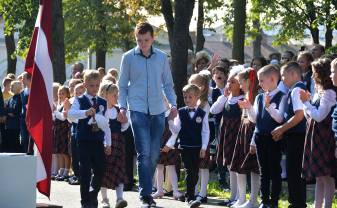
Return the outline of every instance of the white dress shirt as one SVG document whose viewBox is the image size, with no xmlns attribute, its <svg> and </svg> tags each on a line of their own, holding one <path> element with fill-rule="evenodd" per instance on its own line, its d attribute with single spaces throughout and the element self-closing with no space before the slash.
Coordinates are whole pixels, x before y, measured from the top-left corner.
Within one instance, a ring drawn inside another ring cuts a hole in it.
<svg viewBox="0 0 337 208">
<path fill-rule="evenodd" d="M 316 121 L 316 122 L 320 122 L 324 120 L 329 114 L 331 110 L 332 107 L 336 105 L 336 93 L 334 90 L 330 89 L 326 90 L 323 90 L 323 91 L 320 97 L 320 104 L 318 108 L 316 106 L 310 105 L 312 104 L 308 101 L 307 100 L 304 104 L 304 109 L 306 117 L 310 117 Z M 313 100 L 316 101 L 317 99 Z"/>
<path fill-rule="evenodd" d="M 243 95 L 232 97 L 229 98 L 224 95 L 221 95 L 217 100 L 211 107 L 210 109 L 210 113 L 215 114 L 221 113 L 223 110 L 226 103 L 227 102 L 232 105 L 237 103 L 239 100 L 244 98 L 244 96 Z"/>
</svg>

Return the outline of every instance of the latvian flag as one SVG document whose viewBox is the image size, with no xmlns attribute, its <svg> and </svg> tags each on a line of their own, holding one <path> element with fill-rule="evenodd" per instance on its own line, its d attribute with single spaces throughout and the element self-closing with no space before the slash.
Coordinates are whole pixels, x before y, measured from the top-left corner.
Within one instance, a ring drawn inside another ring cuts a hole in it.
<svg viewBox="0 0 337 208">
<path fill-rule="evenodd" d="M 52 89 L 53 77 L 53 71 L 51 59 L 52 50 L 51 49 L 51 34 L 52 30 L 51 7 L 52 0 L 40 0 L 40 7 L 30 45 L 29 51 L 26 59 L 25 70 L 32 75 L 31 85 L 31 89 L 28 102 L 26 118 L 27 128 L 34 141 L 36 146 L 35 151 L 37 158 L 37 176 L 36 174 L 37 186 L 39 192 L 49 197 L 50 193 L 51 164 L 52 152 L 52 109 L 53 93 Z"/>
</svg>

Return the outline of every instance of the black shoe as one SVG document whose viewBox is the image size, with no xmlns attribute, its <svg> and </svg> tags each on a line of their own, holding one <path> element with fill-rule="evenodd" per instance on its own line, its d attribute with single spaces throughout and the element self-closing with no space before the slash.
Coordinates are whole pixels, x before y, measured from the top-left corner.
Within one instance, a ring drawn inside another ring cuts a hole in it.
<svg viewBox="0 0 337 208">
<path fill-rule="evenodd" d="M 165 191 L 164 196 L 168 196 L 169 197 L 173 196 L 173 191 L 168 191 L 170 192 L 166 192 Z"/>
<path fill-rule="evenodd" d="M 201 202 L 197 200 L 192 200 L 188 202 L 189 207 L 192 208 L 196 208 L 200 206 L 201 204 Z"/>
<path fill-rule="evenodd" d="M 140 200 L 141 200 L 141 208 L 150 208 L 151 206 L 151 197 L 149 196 L 142 196 Z"/>
</svg>

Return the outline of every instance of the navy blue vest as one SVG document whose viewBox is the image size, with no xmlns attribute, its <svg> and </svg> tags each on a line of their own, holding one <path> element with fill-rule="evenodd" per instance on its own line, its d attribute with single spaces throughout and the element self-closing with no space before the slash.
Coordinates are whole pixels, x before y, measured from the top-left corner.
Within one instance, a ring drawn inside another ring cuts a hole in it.
<svg viewBox="0 0 337 208">
<path fill-rule="evenodd" d="M 89 121 L 91 117 L 88 117 L 84 119 L 80 119 L 79 118 L 77 127 L 76 138 L 79 140 L 84 140 L 95 141 L 99 140 L 103 141 L 104 139 L 104 132 L 101 130 L 94 132 L 93 133 L 91 125 L 88 125 L 88 121 Z M 80 110 L 86 110 L 92 107 L 92 106 L 88 98 L 84 95 L 80 96 L 78 99 L 80 106 Z M 103 112 L 101 112 L 104 115 L 105 112 L 107 107 L 106 102 L 105 100 L 99 97 L 97 97 L 96 114 L 100 112 L 101 108 L 100 106 L 103 106 Z"/>
<path fill-rule="evenodd" d="M 203 119 L 204 119 L 206 113 L 202 109 L 198 107 L 196 110 L 193 118 L 190 118 L 188 110 L 188 107 L 182 107 L 184 108 L 180 108 L 178 112 L 181 123 L 181 129 L 179 133 L 180 145 L 183 149 L 184 147 L 191 148 L 200 148 L 202 145 L 202 138 L 201 134 L 202 128 Z"/>
<path fill-rule="evenodd" d="M 218 98 L 219 97 L 223 94 L 222 93 L 220 89 L 218 88 L 213 88 L 212 91 L 212 104 L 210 104 L 210 106 L 216 102 Z M 214 115 L 216 124 L 219 124 L 221 120 L 222 114 L 223 113 L 219 113 L 215 115 Z"/>
<path fill-rule="evenodd" d="M 242 112 L 238 104 L 239 103 L 234 104 L 230 104 L 227 102 L 226 102 L 223 110 L 222 115 L 224 119 L 229 118 L 240 118 L 242 113 Z"/>
<path fill-rule="evenodd" d="M 21 98 L 21 94 L 17 94 L 15 95 L 9 99 L 7 106 L 5 109 L 6 115 L 7 115 L 6 122 L 6 129 L 20 129 L 20 116 L 22 108 Z M 10 113 L 14 115 L 13 116 L 9 116 L 8 114 Z"/>
<path fill-rule="evenodd" d="M 269 135 L 273 129 L 274 130 L 277 126 L 281 125 L 273 119 L 267 111 L 265 107 L 264 97 L 264 93 L 260 93 L 256 98 L 257 99 L 258 111 L 256 116 L 256 120 L 255 133 L 257 133 L 265 135 Z M 281 101 L 284 94 L 280 91 L 273 96 L 273 97 L 270 102 L 271 103 L 275 103 L 276 105 L 276 109 L 279 109 L 279 105 Z"/>
<path fill-rule="evenodd" d="M 112 135 L 114 133 L 121 133 L 121 123 L 117 120 L 117 116 L 115 119 L 109 119 L 109 124 Z M 118 114 L 119 112 L 120 111 L 118 107 L 115 106 L 115 107 L 117 111 Z"/>
<path fill-rule="evenodd" d="M 307 89 L 310 93 L 311 88 L 312 76 L 313 73 L 311 69 L 309 72 L 308 72 L 303 76 L 302 77 L 303 84 L 306 86 L 306 91 Z"/>
<path fill-rule="evenodd" d="M 295 115 L 294 111 L 293 110 L 293 105 L 291 97 L 291 93 L 292 91 L 291 89 L 288 93 L 287 100 L 287 104 L 286 102 L 287 107 L 285 109 L 285 121 L 287 121 Z M 306 131 L 306 120 L 304 117 L 297 125 L 287 131 L 287 133 L 305 133 Z M 293 88 L 298 87 L 304 90 L 306 90 L 306 87 L 303 82 L 297 82 Z"/>
</svg>

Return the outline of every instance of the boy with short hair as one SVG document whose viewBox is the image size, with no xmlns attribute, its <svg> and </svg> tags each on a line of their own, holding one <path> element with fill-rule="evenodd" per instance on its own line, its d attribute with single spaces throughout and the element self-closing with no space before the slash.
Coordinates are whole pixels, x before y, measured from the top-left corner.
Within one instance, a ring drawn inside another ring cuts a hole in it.
<svg viewBox="0 0 337 208">
<path fill-rule="evenodd" d="M 97 195 L 100 189 L 102 177 L 103 177 L 105 165 L 105 158 L 104 151 L 108 152 L 109 146 L 104 148 L 104 132 L 97 125 L 95 121 L 95 114 L 101 114 L 103 115 L 107 108 L 107 105 L 105 100 L 97 95 L 100 84 L 100 76 L 98 71 L 89 70 L 84 73 L 84 87 L 86 88 L 86 92 L 82 96 L 76 97 L 68 113 L 68 117 L 72 120 L 78 119 L 78 123 L 76 131 L 76 138 L 78 142 L 80 169 L 80 180 L 81 202 L 83 208 L 96 207 L 98 206 Z M 92 176 L 91 172 L 93 172 L 93 178 Z"/>
<path fill-rule="evenodd" d="M 253 137 L 250 149 L 250 153 L 253 154 L 257 153 L 257 155 L 260 167 L 261 183 L 262 203 L 260 207 L 278 207 L 278 201 L 281 188 L 281 169 L 280 165 L 281 157 L 281 146 L 280 141 L 273 141 L 271 133 L 272 131 L 283 122 L 283 104 L 285 101 L 285 96 L 277 87 L 280 76 L 278 68 L 273 65 L 267 65 L 259 70 L 258 75 L 259 84 L 264 91 L 264 93 L 260 93 L 255 99 L 254 106 L 251 106 L 248 101 L 243 101 L 239 103 L 241 107 L 248 108 L 248 117 L 250 121 L 256 123 Z M 270 191 L 270 181 L 273 183 Z"/>
<path fill-rule="evenodd" d="M 286 164 L 288 187 L 289 195 L 288 200 L 291 207 L 306 207 L 306 185 L 305 180 L 301 178 L 302 162 L 303 153 L 306 130 L 306 121 L 304 117 L 303 104 L 300 98 L 300 90 L 306 90 L 306 86 L 301 80 L 301 68 L 297 62 L 289 62 L 281 68 L 281 73 L 283 82 L 289 89 L 285 106 L 285 123 L 273 130 L 272 134 L 275 141 L 281 140 L 282 136 L 285 141 L 286 147 Z"/>
<path fill-rule="evenodd" d="M 186 171 L 187 201 L 190 208 L 194 208 L 199 207 L 201 203 L 199 200 L 195 200 L 195 189 L 198 179 L 199 166 L 198 166 L 200 158 L 204 158 L 205 156 L 209 138 L 209 132 L 208 119 L 205 112 L 197 105 L 200 95 L 200 89 L 196 85 L 190 84 L 183 87 L 183 95 L 186 106 L 178 110 L 178 115 L 173 119 L 170 115 L 169 122 L 169 127 L 173 135 L 162 150 L 162 151 L 167 152 L 174 146 L 176 138 L 179 133 L 180 144 L 182 159 L 184 163 Z"/>
</svg>

